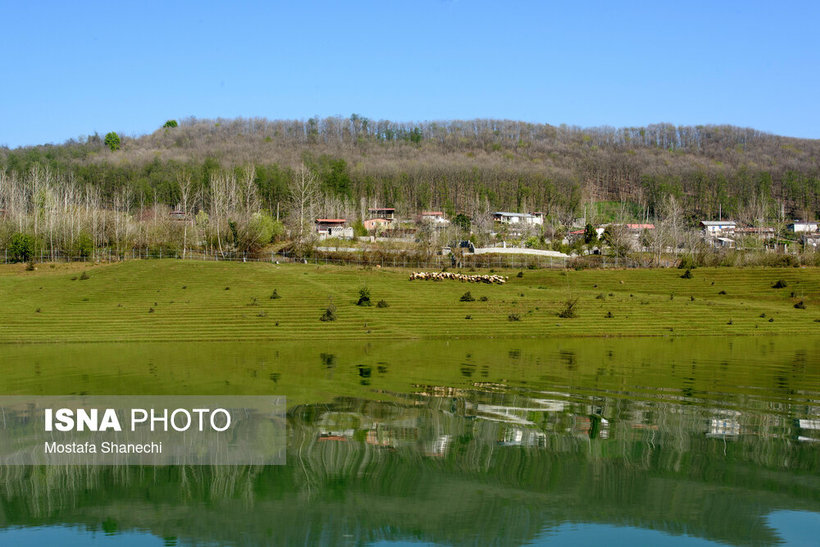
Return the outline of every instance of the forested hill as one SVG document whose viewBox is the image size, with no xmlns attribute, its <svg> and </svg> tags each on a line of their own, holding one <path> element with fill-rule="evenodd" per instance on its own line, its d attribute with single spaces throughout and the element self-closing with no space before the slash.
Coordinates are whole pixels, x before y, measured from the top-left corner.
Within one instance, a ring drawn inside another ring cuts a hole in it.
<svg viewBox="0 0 820 547">
<path fill-rule="evenodd" d="M 353 114 L 350 118 L 312 118 L 305 121 L 273 121 L 262 119 L 187 119 L 134 139 L 120 135 L 120 148 L 112 151 L 100 134 L 66 143 L 13 149 L 0 148 L 0 163 L 6 177 L 25 178 L 38 163 L 60 180 L 99 187 L 103 199 L 111 199 L 124 187 L 135 203 L 163 202 L 173 206 L 180 200 L 180 176 L 190 176 L 196 185 L 207 186 L 213 174 L 222 170 L 252 171 L 264 207 L 286 207 L 294 170 L 303 163 L 317 174 L 325 195 L 337 208 L 359 211 L 362 204 L 396 207 L 407 213 L 429 208 L 477 215 L 495 209 L 540 211 L 569 216 L 593 200 L 629 202 L 632 210 L 651 215 L 669 193 L 680 197 L 690 217 L 716 218 L 718 210 L 741 219 L 781 215 L 815 219 L 820 212 L 820 140 L 794 139 L 732 126 L 678 126 L 663 124 L 634 128 L 582 128 L 497 120 L 443 121 L 412 124 L 370 120 Z"/>
</svg>

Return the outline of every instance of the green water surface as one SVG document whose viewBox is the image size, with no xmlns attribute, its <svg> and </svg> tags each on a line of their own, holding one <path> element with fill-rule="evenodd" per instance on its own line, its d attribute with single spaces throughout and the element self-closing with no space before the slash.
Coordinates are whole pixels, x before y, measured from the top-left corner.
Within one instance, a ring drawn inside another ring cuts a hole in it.
<svg viewBox="0 0 820 547">
<path fill-rule="evenodd" d="M 126 544 L 131 545 L 384 544 L 411 542 L 440 544 L 513 545 L 552 542 L 571 544 L 762 544 L 814 542 L 820 532 L 820 336 L 787 337 L 445 341 L 360 343 L 28 345 L 0 347 L 1 394 L 44 395 L 73 394 L 274 394 L 288 397 L 288 463 L 280 467 L 45 467 L 0 469 L 0 544 Z"/>
</svg>

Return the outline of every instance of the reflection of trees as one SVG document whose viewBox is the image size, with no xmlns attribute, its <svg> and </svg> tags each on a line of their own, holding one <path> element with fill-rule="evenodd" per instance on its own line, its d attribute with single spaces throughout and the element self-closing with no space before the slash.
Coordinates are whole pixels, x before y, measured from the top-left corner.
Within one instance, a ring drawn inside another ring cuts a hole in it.
<svg viewBox="0 0 820 547">
<path fill-rule="evenodd" d="M 819 458 L 815 445 L 795 441 L 794 423 L 764 406 L 731 415 L 739 424 L 739 434 L 711 436 L 711 418 L 722 415 L 715 406 L 629 399 L 618 394 L 529 396 L 521 393 L 459 391 L 454 397 L 409 396 L 392 403 L 346 398 L 329 404 L 296 406 L 289 413 L 288 466 L 261 467 L 78 468 L 74 467 L 3 468 L 2 521 L 4 526 L 72 523 L 94 528 L 112 519 L 120 529 L 145 528 L 160 536 L 228 542 L 341 543 L 347 535 L 357 542 L 404 538 L 453 543 L 523 542 L 537 535 L 545 528 L 565 522 L 595 522 L 646 527 L 734 543 L 774 542 L 776 538 L 761 517 L 776 508 L 820 510 Z M 514 420 L 497 420 L 505 406 Z"/>
</svg>

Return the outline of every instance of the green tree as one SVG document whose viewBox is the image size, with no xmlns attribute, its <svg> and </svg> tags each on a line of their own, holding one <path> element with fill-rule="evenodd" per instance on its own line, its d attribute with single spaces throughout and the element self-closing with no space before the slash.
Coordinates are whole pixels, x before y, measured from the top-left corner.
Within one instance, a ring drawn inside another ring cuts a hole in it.
<svg viewBox="0 0 820 547">
<path fill-rule="evenodd" d="M 469 217 L 462 213 L 460 213 L 454 216 L 452 223 L 456 226 L 461 230 L 465 232 L 469 232 L 471 227 L 471 222 Z"/>
<path fill-rule="evenodd" d="M 367 230 L 364 225 L 362 220 L 359 219 L 354 222 L 352 226 L 354 231 L 354 235 L 358 237 L 367 236 L 368 234 Z"/>
<path fill-rule="evenodd" d="M 169 120 L 165 122 L 165 124 L 161 127 L 166 128 L 174 128 L 178 127 L 178 122 L 175 120 Z"/>
<path fill-rule="evenodd" d="M 79 234 L 74 246 L 74 252 L 77 257 L 86 258 L 90 257 L 93 253 L 94 249 L 94 244 L 92 236 L 85 232 Z"/>
<path fill-rule="evenodd" d="M 116 132 L 110 132 L 105 135 L 104 143 L 113 151 L 119 150 L 121 145 L 121 140 L 119 136 Z"/>
<path fill-rule="evenodd" d="M 584 241 L 587 245 L 595 242 L 599 239 L 596 231 L 594 227 L 590 224 L 586 224 L 584 231 Z"/>
<path fill-rule="evenodd" d="M 30 235 L 22 233 L 16 233 L 12 236 L 9 248 L 9 257 L 12 262 L 26 262 L 32 259 L 34 254 L 34 249 L 35 243 L 34 238 Z"/>
</svg>

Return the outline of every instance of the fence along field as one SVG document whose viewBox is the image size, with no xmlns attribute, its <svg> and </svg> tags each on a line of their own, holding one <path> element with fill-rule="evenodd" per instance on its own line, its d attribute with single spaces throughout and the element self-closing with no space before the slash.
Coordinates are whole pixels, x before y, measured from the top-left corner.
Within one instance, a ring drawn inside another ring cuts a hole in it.
<svg viewBox="0 0 820 547">
<path fill-rule="evenodd" d="M 38 264 L 35 271 L 26 271 L 26 264 L 0 265 L 0 289 L 5 303 L 0 309 L 0 342 L 67 342 L 209 340 L 239 341 L 320 339 L 342 340 L 498 337 L 628 336 L 807 334 L 817 332 L 820 321 L 820 271 L 816 268 L 695 268 L 687 280 L 679 269 L 588 270 L 523 270 L 506 273 L 510 280 L 503 285 L 408 281 L 410 269 L 281 263 L 165 260 L 90 265 L 85 263 Z M 389 306 L 356 306 L 361 288 L 368 288 L 372 302 L 385 301 Z M 558 317 L 569 301 L 575 301 L 573 318 Z M 319 321 L 326 309 L 334 305 L 336 321 Z M 474 301 L 460 300 L 468 289 Z M 489 271 L 461 271 L 466 274 L 489 274 Z"/>
</svg>

